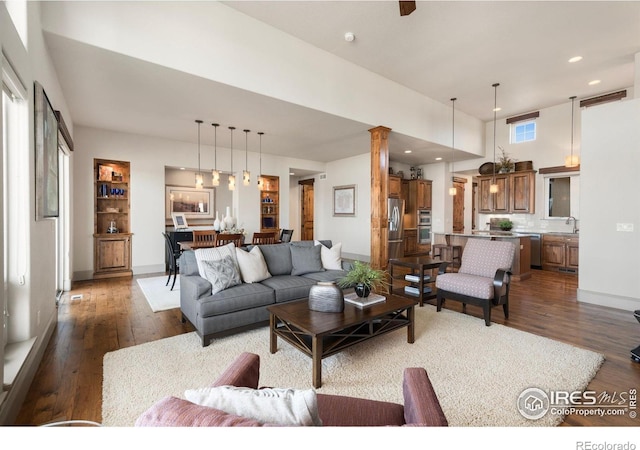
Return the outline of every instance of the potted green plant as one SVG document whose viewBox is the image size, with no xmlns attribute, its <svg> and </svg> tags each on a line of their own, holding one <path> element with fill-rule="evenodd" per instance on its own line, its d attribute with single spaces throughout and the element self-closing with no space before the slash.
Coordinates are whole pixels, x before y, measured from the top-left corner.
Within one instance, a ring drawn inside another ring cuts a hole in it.
<svg viewBox="0 0 640 450">
<path fill-rule="evenodd" d="M 386 272 L 379 269 L 375 269 L 368 264 L 360 261 L 354 261 L 351 269 L 346 276 L 339 280 L 338 285 L 343 288 L 354 287 L 356 294 L 360 297 L 368 297 L 371 291 L 375 291 L 383 288 L 388 284 L 387 279 Z"/>
<path fill-rule="evenodd" d="M 500 229 L 504 231 L 510 231 L 513 227 L 513 222 L 508 219 L 507 219 L 500 221 L 498 225 L 499 225 Z"/>
</svg>

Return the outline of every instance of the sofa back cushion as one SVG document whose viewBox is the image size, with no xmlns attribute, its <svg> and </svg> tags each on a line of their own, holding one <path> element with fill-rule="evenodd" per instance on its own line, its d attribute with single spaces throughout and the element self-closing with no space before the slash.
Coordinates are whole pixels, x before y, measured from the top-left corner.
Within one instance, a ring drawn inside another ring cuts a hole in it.
<svg viewBox="0 0 640 450">
<path fill-rule="evenodd" d="M 515 247 L 513 243 L 508 241 L 497 241 L 481 238 L 471 238 L 467 240 L 462 256 L 461 265 L 458 272 L 473 275 L 490 278 L 494 277 L 498 269 L 510 269 L 513 263 L 513 259 L 515 254 Z"/>
<path fill-rule="evenodd" d="M 303 275 L 308 273 L 324 271 L 321 258 L 321 251 L 322 245 L 308 246 L 298 246 L 292 245 L 290 248 L 291 251 L 292 267 L 291 275 Z"/>
<path fill-rule="evenodd" d="M 282 243 L 278 244 L 258 245 L 261 251 L 267 265 L 267 269 L 272 276 L 283 275 L 290 275 L 292 270 L 292 264 L 290 247 L 290 243 Z"/>
</svg>

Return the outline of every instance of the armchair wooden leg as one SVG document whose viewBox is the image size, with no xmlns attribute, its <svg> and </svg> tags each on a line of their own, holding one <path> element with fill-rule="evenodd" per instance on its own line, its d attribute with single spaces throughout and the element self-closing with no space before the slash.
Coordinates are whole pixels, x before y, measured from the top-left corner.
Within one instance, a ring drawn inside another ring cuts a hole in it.
<svg viewBox="0 0 640 450">
<path fill-rule="evenodd" d="M 483 306 L 485 323 L 486 327 L 491 325 L 491 306 L 490 302 L 486 302 Z"/>
<path fill-rule="evenodd" d="M 503 305 L 504 316 L 508 319 L 509 315 L 508 301 L 506 301 Z"/>
<path fill-rule="evenodd" d="M 438 312 L 441 311 L 444 300 L 440 295 L 437 295 L 437 310 Z"/>
</svg>

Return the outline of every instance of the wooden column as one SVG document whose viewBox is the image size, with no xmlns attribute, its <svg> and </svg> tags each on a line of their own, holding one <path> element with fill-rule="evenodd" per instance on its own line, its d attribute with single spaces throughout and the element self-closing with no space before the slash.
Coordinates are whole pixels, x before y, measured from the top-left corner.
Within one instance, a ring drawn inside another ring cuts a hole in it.
<svg viewBox="0 0 640 450">
<path fill-rule="evenodd" d="M 370 263 L 372 267 L 380 269 L 386 269 L 388 262 L 388 214 L 387 210 L 388 188 L 389 158 L 388 137 L 391 129 L 383 126 L 379 126 L 368 130 L 371 134 L 371 258 Z"/>
</svg>

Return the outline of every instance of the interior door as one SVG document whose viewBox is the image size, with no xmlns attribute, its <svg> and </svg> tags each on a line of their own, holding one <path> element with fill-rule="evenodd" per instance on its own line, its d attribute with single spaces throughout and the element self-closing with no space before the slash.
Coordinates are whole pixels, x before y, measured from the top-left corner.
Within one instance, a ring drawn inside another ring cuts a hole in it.
<svg viewBox="0 0 640 450">
<path fill-rule="evenodd" d="M 454 233 L 464 233 L 464 210 L 465 188 L 465 183 L 460 181 L 454 181 L 453 185 L 456 189 L 456 194 L 453 200 L 453 221 L 452 219 Z"/>
<path fill-rule="evenodd" d="M 310 179 L 308 180 L 304 180 L 298 181 L 302 188 L 301 203 L 301 235 L 300 240 L 314 240 L 314 184 L 313 186 L 314 179 Z"/>
</svg>

